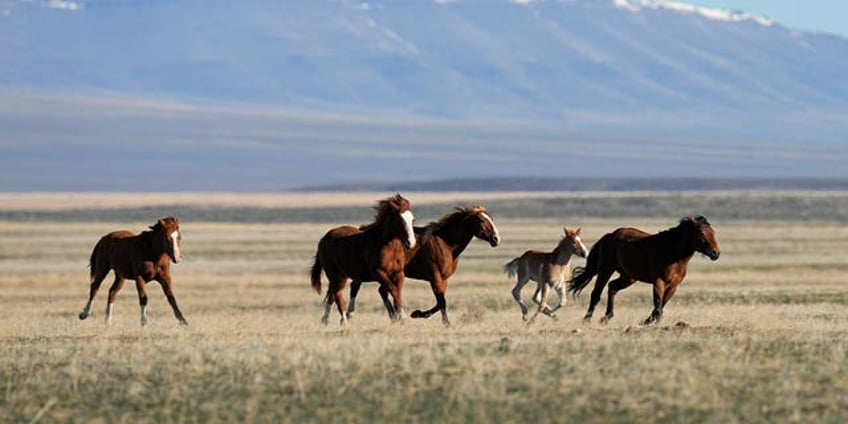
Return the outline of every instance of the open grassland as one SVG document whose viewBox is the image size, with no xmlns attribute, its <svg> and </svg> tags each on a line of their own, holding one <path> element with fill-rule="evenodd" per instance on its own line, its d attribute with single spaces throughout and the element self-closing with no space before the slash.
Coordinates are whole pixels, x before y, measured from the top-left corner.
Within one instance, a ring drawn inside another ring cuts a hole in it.
<svg viewBox="0 0 848 424">
<path fill-rule="evenodd" d="M 659 211 L 623 217 L 551 211 L 545 216 L 521 217 L 519 194 L 486 201 L 505 240 L 499 248 L 475 240 L 466 252 L 447 294 L 453 327 L 445 329 L 437 317 L 391 325 L 373 285 L 363 285 L 354 319 L 343 329 L 334 310 L 329 327 L 320 324 L 321 298 L 310 289 L 307 274 L 318 238 L 335 222 L 275 219 L 249 223 L 237 217 L 201 220 L 182 214 L 184 262 L 173 267 L 176 296 L 191 326 L 179 327 L 158 286 L 150 285 L 149 325 L 141 329 L 135 288 L 128 283 L 118 297 L 112 326 L 102 324 L 108 278 L 96 300 L 94 316 L 83 322 L 76 318 L 88 295 L 87 257 L 99 236 L 114 229 L 142 230 L 156 218 L 119 221 L 73 202 L 49 210 L 72 211 L 56 220 L 45 219 L 44 208 L 30 205 L 28 215 L 0 220 L 0 385 L 0 415 L 8 422 L 355 422 L 368 421 L 487 422 L 844 422 L 848 417 L 848 233 L 842 193 L 809 200 L 830 204 L 835 212 L 812 220 L 804 210 L 768 219 L 749 219 L 759 211 L 733 210 L 711 217 L 722 247 L 722 258 L 715 263 L 696 255 L 687 278 L 667 308 L 661 326 L 639 327 L 650 311 L 650 287 L 640 283 L 618 294 L 615 319 L 607 325 L 582 323 L 588 294 L 564 307 L 556 321 L 540 316 L 535 325 L 525 326 L 509 293 L 513 283 L 500 271 L 503 263 L 529 248 L 550 249 L 557 243 L 563 225 L 582 227 L 587 246 L 615 227 L 626 225 L 656 231 L 675 225 L 679 214 L 666 216 L 667 199 L 641 205 L 638 210 Z M 404 294 L 408 312 L 434 304 L 428 284 L 409 279 Z M 770 196 L 739 194 L 739 202 L 727 201 L 726 206 L 776 204 Z M 421 213 L 449 200 L 435 196 L 416 210 L 420 223 L 438 218 L 438 213 Z M 554 196 L 527 200 L 528 205 L 565 203 Z M 351 197 L 349 204 L 361 209 L 378 198 Z M 237 201 L 209 207 L 240 207 Z M 101 202 L 117 205 L 108 195 Z"/>
</svg>

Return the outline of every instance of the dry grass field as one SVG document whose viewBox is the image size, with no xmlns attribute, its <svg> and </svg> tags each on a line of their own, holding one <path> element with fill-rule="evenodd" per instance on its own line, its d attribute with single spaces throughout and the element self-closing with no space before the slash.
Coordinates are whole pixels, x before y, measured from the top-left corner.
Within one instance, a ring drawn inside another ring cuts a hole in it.
<svg viewBox="0 0 848 424">
<path fill-rule="evenodd" d="M 547 216 L 522 216 L 520 194 L 485 198 L 505 241 L 497 249 L 475 240 L 466 251 L 446 294 L 454 327 L 444 329 L 438 317 L 390 324 L 373 285 L 363 285 L 352 322 L 341 328 L 335 310 L 327 327 L 320 324 L 322 298 L 311 290 L 306 275 L 318 240 L 329 227 L 348 221 L 267 219 L 264 223 L 210 215 L 201 221 L 181 211 L 184 262 L 173 266 L 176 297 L 191 326 L 179 327 L 156 283 L 149 285 L 148 326 L 140 328 L 136 289 L 128 283 L 118 297 L 111 327 L 102 322 L 110 276 L 96 299 L 94 315 L 84 322 L 76 317 L 86 301 L 88 283 L 87 257 L 100 235 L 115 229 L 143 230 L 157 219 L 120 219 L 88 212 L 130 205 L 108 195 L 89 195 L 62 200 L 60 195 L 5 195 L 0 211 L 0 414 L 5 422 L 564 422 L 846 422 L 848 413 L 848 232 L 845 192 L 812 196 L 812 205 L 830 204 L 835 212 L 823 217 L 800 210 L 758 220 L 756 211 L 733 211 L 711 216 L 723 253 L 716 263 L 698 255 L 659 326 L 638 326 L 650 312 L 650 286 L 640 283 L 618 294 L 615 320 L 606 325 L 582 323 L 588 292 L 566 306 L 556 321 L 543 317 L 527 327 L 509 293 L 513 283 L 501 271 L 502 264 L 528 248 L 551 249 L 559 239 L 562 225 L 581 226 L 587 246 L 615 227 L 628 225 L 655 232 L 674 225 L 680 217 L 655 208 L 648 194 L 636 215 L 575 214 L 552 209 Z M 408 194 L 420 223 L 436 219 L 443 205 L 465 198 Z M 346 206 L 368 210 L 376 195 L 346 195 L 333 201 L 298 198 L 297 206 Z M 435 303 L 426 283 L 408 279 L 404 295 L 408 312 Z M 772 197 L 758 193 L 721 194 L 729 206 L 771 204 Z M 288 205 L 284 197 L 265 202 L 258 195 L 250 205 L 272 215 Z M 239 196 L 214 200 L 209 208 L 241 206 Z M 162 214 L 181 202 L 178 195 L 163 201 Z M 66 216 L 40 214 L 65 210 Z M 189 203 L 205 205 L 199 195 Z"/>
</svg>

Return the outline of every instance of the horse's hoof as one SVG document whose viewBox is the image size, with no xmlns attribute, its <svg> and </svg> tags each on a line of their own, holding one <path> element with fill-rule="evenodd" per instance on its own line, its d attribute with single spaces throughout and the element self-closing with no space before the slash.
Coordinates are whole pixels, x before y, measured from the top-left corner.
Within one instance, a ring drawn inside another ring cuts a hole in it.
<svg viewBox="0 0 848 424">
<path fill-rule="evenodd" d="M 525 323 L 526 322 L 528 321 L 528 316 L 526 314 L 522 314 L 522 319 Z"/>
<path fill-rule="evenodd" d="M 328 317 L 324 317 L 321 319 L 321 323 L 326 326 L 327 324 L 328 326 L 329 321 Z"/>
<path fill-rule="evenodd" d="M 180 325 L 184 326 L 188 326 L 188 322 L 184 319 L 179 321 Z"/>
<path fill-rule="evenodd" d="M 427 318 L 427 315 L 421 310 L 416 310 L 412 312 L 410 316 L 412 318 Z"/>
<path fill-rule="evenodd" d="M 586 323 L 591 323 L 591 321 L 592 317 L 590 316 L 586 316 L 583 318 L 583 322 Z"/>
<path fill-rule="evenodd" d="M 87 313 L 83 312 L 82 311 L 79 315 L 79 319 L 81 320 L 85 320 L 89 315 Z"/>
<path fill-rule="evenodd" d="M 611 320 L 612 316 L 604 316 L 599 320 L 600 324 L 606 324 Z"/>
</svg>

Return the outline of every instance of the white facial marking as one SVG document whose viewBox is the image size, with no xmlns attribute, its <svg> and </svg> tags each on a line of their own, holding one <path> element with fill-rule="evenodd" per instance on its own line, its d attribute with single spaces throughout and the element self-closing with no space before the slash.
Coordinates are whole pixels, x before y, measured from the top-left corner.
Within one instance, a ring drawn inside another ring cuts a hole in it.
<svg viewBox="0 0 848 424">
<path fill-rule="evenodd" d="M 414 216 L 410 209 L 400 214 L 400 215 L 404 221 L 404 224 L 407 232 L 408 242 L 408 246 L 411 248 L 415 247 L 416 243 L 416 240 L 413 228 L 413 224 Z"/>
<path fill-rule="evenodd" d="M 181 254 L 179 248 L 178 241 L 179 233 L 178 231 L 174 231 L 170 236 L 172 240 L 173 245 L 173 249 L 175 262 L 180 262 L 181 260 Z"/>
<path fill-rule="evenodd" d="M 574 239 L 577 244 L 578 245 L 580 250 L 584 255 L 589 253 L 586 247 L 583 243 L 581 238 L 579 236 L 575 236 Z"/>
<path fill-rule="evenodd" d="M 482 213 L 481 215 L 487 220 L 488 220 L 492 227 L 494 231 L 496 239 L 499 243 L 500 237 L 499 230 L 498 230 L 493 221 L 488 215 L 487 213 Z"/>
</svg>

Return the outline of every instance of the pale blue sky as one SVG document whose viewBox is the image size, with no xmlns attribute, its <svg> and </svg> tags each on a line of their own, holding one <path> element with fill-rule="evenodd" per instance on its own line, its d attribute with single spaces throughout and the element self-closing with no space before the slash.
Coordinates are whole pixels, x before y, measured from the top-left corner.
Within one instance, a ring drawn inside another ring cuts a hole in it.
<svg viewBox="0 0 848 424">
<path fill-rule="evenodd" d="M 789 28 L 822 32 L 833 33 L 848 37 L 848 0 L 681 0 L 687 3 L 700 6 L 754 12 L 768 17 Z"/>
</svg>

